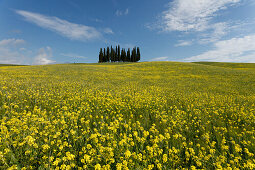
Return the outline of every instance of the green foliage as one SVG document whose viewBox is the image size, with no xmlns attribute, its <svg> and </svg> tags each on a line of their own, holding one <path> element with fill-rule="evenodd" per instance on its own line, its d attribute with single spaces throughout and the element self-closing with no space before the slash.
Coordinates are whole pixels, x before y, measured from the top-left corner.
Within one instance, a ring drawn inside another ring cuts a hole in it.
<svg viewBox="0 0 255 170">
<path fill-rule="evenodd" d="M 118 52 L 117 57 L 118 55 L 117 59 L 119 59 L 116 61 L 120 61 L 121 60 L 120 49 L 120 45 L 118 45 L 118 50 L 117 48 Z"/>
<path fill-rule="evenodd" d="M 27 65 L 23 65 L 11 64 L 0 64 L 0 67 L 13 66 L 29 66 Z"/>
<path fill-rule="evenodd" d="M 105 48 L 104 49 L 103 58 L 103 62 L 107 62 L 107 60 Z"/>
<path fill-rule="evenodd" d="M 107 47 L 106 54 L 106 62 L 109 62 L 110 60 L 110 51 L 109 47 Z"/>
<path fill-rule="evenodd" d="M 99 57 L 99 63 L 103 62 L 103 59 L 104 55 L 102 49 L 103 48 L 100 48 Z"/>
<path fill-rule="evenodd" d="M 105 53 L 105 49 L 104 47 L 104 52 L 103 54 L 99 53 L 99 60 L 100 64 L 102 62 L 136 62 L 140 61 L 140 51 L 139 47 L 134 47 L 132 51 L 132 54 L 130 54 L 130 49 L 128 48 L 127 52 L 124 47 L 120 52 L 120 45 L 116 46 L 116 50 L 113 49 L 111 45 L 111 48 L 107 47 L 106 54 Z"/>
<path fill-rule="evenodd" d="M 131 62 L 136 62 L 137 61 L 136 48 L 135 46 L 132 51 L 131 58 Z"/>
<path fill-rule="evenodd" d="M 136 61 L 140 61 L 140 51 L 139 47 L 137 47 L 136 60 Z"/>
<path fill-rule="evenodd" d="M 128 48 L 127 53 L 127 61 L 130 62 L 131 61 L 130 48 Z"/>
</svg>

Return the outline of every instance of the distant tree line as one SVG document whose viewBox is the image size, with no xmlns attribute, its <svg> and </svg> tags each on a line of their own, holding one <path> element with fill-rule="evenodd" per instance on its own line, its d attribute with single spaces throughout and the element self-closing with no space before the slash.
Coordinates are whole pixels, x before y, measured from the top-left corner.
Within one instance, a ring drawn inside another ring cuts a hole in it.
<svg viewBox="0 0 255 170">
<path fill-rule="evenodd" d="M 103 48 L 105 49 L 100 48 L 99 57 L 99 63 L 106 62 L 136 62 L 140 60 L 140 51 L 139 47 L 134 47 L 131 52 L 129 47 L 127 51 L 123 47 L 120 52 L 120 48 L 119 44 L 115 49 L 111 47 Z"/>
</svg>

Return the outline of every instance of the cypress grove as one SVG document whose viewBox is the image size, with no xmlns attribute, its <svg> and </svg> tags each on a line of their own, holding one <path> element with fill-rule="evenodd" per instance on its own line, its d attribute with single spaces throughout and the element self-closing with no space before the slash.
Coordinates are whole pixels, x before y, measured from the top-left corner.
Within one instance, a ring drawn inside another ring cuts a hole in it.
<svg viewBox="0 0 255 170">
<path fill-rule="evenodd" d="M 129 47 L 127 51 L 125 48 L 122 48 L 120 51 L 120 45 L 117 45 L 115 49 L 111 46 L 112 47 L 103 48 L 105 49 L 100 48 L 99 57 L 98 63 L 109 62 L 136 62 L 140 61 L 141 57 L 140 51 L 139 47 L 134 47 L 131 52 Z"/>
</svg>

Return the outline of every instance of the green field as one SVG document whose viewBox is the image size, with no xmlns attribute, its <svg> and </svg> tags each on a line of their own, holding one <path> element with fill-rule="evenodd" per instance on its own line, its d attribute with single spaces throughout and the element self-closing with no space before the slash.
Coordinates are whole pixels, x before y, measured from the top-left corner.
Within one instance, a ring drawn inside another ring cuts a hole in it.
<svg viewBox="0 0 255 170">
<path fill-rule="evenodd" d="M 66 64 L 39 66 L 6 66 L 0 67 L 0 169 L 15 168 L 22 169 L 179 169 L 183 168 L 190 169 L 255 169 L 255 64 L 197 62 L 193 63 L 169 62 L 145 62 L 143 63 L 88 64 Z"/>
</svg>

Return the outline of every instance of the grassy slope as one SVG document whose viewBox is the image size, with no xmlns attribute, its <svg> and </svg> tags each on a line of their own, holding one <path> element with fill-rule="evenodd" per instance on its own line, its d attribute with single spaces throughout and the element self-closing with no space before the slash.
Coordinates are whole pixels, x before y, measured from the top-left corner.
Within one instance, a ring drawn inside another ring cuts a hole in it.
<svg viewBox="0 0 255 170">
<path fill-rule="evenodd" d="M 79 86 L 89 87 L 92 90 L 110 91 L 117 94 L 125 95 L 127 88 L 127 86 L 131 86 L 128 89 L 134 87 L 137 92 L 142 94 L 146 89 L 157 88 L 163 93 L 163 97 L 167 97 L 168 94 L 174 95 L 177 100 L 185 103 L 185 99 L 195 100 L 198 104 L 207 105 L 210 103 L 210 98 L 220 99 L 218 102 L 223 102 L 222 105 L 227 104 L 227 98 L 234 98 L 233 100 L 239 101 L 248 105 L 255 103 L 254 99 L 255 93 L 255 71 L 248 69 L 242 70 L 236 69 L 232 69 L 235 64 L 229 63 L 192 63 L 170 62 L 149 62 L 147 63 L 109 64 L 110 63 L 100 64 L 65 64 L 42 66 L 12 67 L 4 68 L 0 70 L 1 76 L 10 83 L 15 83 L 16 81 L 15 76 L 24 83 L 29 83 L 34 81 L 40 84 L 46 84 L 50 82 L 54 84 L 62 82 L 66 84 L 71 83 L 79 84 Z M 156 95 L 152 89 L 149 93 L 152 95 Z M 247 64 L 241 64 L 243 69 Z M 168 99 L 170 101 L 176 104 L 174 100 Z M 247 68 L 252 67 L 248 63 Z M 221 97 L 225 98 L 221 100 Z"/>
<path fill-rule="evenodd" d="M 137 120 L 145 130 L 149 130 L 154 123 L 160 134 L 164 135 L 166 128 L 170 133 L 169 146 L 177 148 L 181 151 L 176 154 L 181 160 L 165 165 L 166 169 L 170 168 L 197 166 L 195 160 L 185 162 L 185 147 L 181 144 L 193 142 L 189 147 L 194 149 L 197 156 L 199 151 L 208 154 L 213 141 L 216 141 L 216 152 L 214 156 L 209 162 L 201 158 L 204 168 L 217 168 L 214 164 L 220 156 L 226 155 L 228 164 L 233 158 L 228 155 L 233 153 L 235 157 L 242 156 L 235 152 L 230 141 L 234 141 L 243 148 L 247 148 L 254 153 L 255 149 L 255 139 L 249 134 L 254 134 L 255 120 L 254 114 L 255 92 L 255 72 L 251 69 L 240 70 L 232 68 L 254 68 L 249 64 L 239 64 L 215 63 L 190 63 L 168 62 L 149 62 L 147 63 L 109 64 L 66 64 L 42 66 L 14 67 L 6 67 L 0 68 L 0 87 L 3 94 L 11 93 L 13 98 L 6 98 L 7 95 L 2 95 L 0 102 L 10 105 L 14 103 L 20 106 L 15 112 L 21 112 L 26 105 L 31 106 L 27 109 L 32 111 L 34 106 L 38 106 L 50 116 L 49 120 L 56 119 L 50 115 L 60 112 L 66 116 L 71 116 L 67 112 L 74 114 L 85 105 L 88 110 L 87 112 L 81 111 L 81 115 L 75 115 L 79 118 L 87 116 L 91 108 L 91 129 L 101 126 L 92 124 L 93 121 L 98 122 L 96 115 L 100 116 L 111 115 L 109 120 L 103 120 L 110 125 L 110 121 L 116 120 L 119 114 L 123 114 L 124 123 L 130 121 L 134 124 Z M 220 147 L 224 137 L 230 149 L 225 152 Z M 126 151 L 119 148 L 114 150 L 116 157 L 116 161 L 120 161 L 118 155 Z M 132 151 L 141 152 L 145 147 L 140 148 L 141 144 L 136 144 L 137 148 L 127 147 Z M 173 138 L 174 134 L 181 134 L 184 138 Z M 161 149 L 165 149 L 165 143 L 157 143 Z M 62 112 L 62 108 L 65 104 L 69 110 Z M 251 158 L 244 155 L 242 163 Z M 67 127 L 73 126 L 67 117 Z M 196 144 L 203 146 L 207 149 L 202 151 Z M 116 137 L 117 142 L 122 139 L 118 133 Z M 0 112 L 5 112 L 7 117 L 10 111 L 0 110 Z M 119 131 L 124 133 L 124 128 L 120 125 Z M 152 147 L 148 139 L 145 144 Z M 245 164 L 236 164 L 241 168 Z M 143 163 L 135 166 L 144 167 Z M 68 140 L 74 142 L 71 136 Z M 0 114 L 0 121 L 4 115 Z M 23 157 L 25 165 L 27 160 Z M 19 93 L 22 89 L 25 93 Z M 209 139 L 205 139 L 208 133 Z M 242 143 L 243 140 L 249 144 Z M 133 113 L 134 117 L 130 117 Z M 86 136 L 83 140 L 87 140 Z"/>
<path fill-rule="evenodd" d="M 28 66 L 26 65 L 21 65 L 9 64 L 0 64 L 0 67 L 4 67 L 15 66 Z"/>
<path fill-rule="evenodd" d="M 223 67 L 237 69 L 255 69 L 255 63 L 232 63 L 216 62 L 194 62 L 194 63 L 213 66 Z"/>
</svg>

